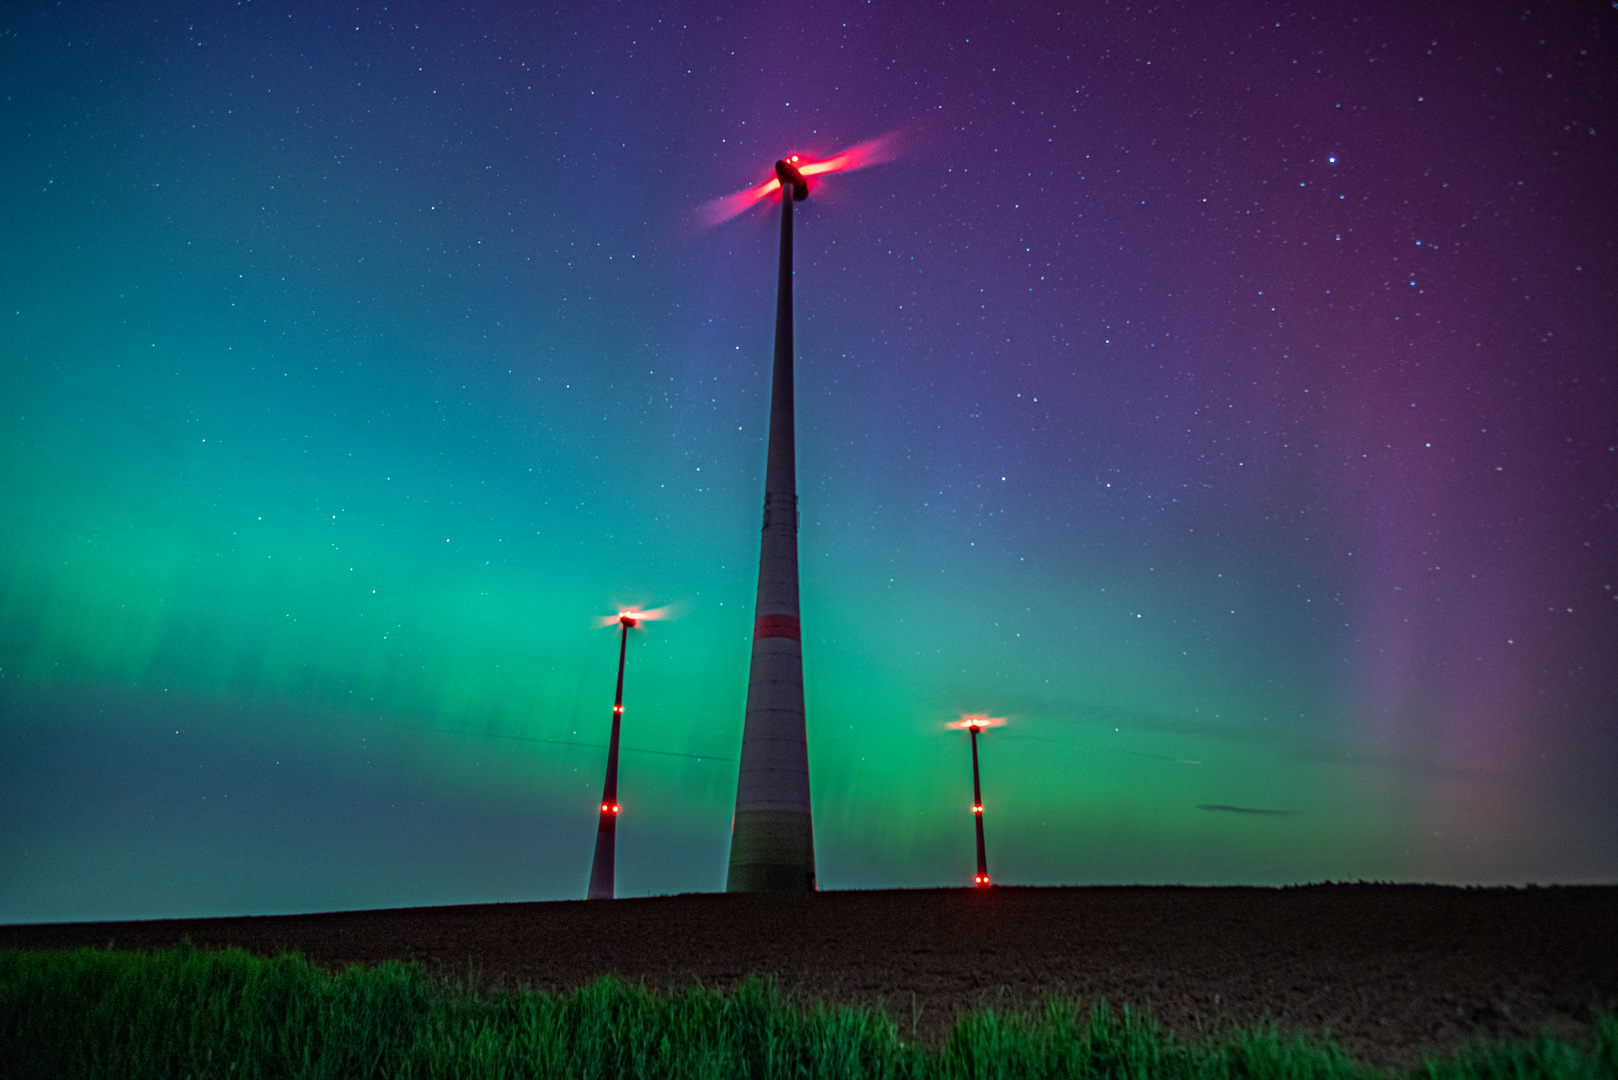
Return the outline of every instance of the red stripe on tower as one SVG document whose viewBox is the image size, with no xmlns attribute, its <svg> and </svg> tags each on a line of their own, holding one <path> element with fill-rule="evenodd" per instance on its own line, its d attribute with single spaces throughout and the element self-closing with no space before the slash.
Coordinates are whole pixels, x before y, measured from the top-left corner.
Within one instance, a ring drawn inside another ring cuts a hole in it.
<svg viewBox="0 0 1618 1080">
<path fill-rule="evenodd" d="M 782 638 L 801 642 L 800 620 L 795 616 L 783 614 L 759 615 L 755 621 L 755 638 Z"/>
</svg>

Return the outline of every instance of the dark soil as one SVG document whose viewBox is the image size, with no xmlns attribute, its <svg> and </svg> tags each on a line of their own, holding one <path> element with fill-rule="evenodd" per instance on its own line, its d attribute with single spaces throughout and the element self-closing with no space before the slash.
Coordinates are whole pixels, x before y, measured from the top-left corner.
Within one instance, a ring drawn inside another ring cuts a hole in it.
<svg viewBox="0 0 1618 1080">
<path fill-rule="evenodd" d="M 524 903 L 243 918 L 0 927 L 0 946 L 156 948 L 188 940 L 201 947 L 239 946 L 264 955 L 292 949 L 326 965 L 414 958 L 437 972 L 497 983 L 569 988 L 609 972 L 654 986 L 731 985 L 751 973 L 773 973 L 787 989 L 836 1002 L 884 1002 L 903 1033 L 936 1042 L 955 1013 L 981 1004 L 1023 1007 L 1052 991 L 1145 1007 L 1184 1037 L 1211 1023 L 1277 1020 L 1285 1030 L 1328 1031 L 1356 1056 L 1381 1065 L 1404 1064 L 1480 1037 L 1526 1037 L 1542 1031 L 1585 1039 L 1592 1007 L 1618 1005 L 1618 887 L 1467 889 L 1425 886 L 1326 885 L 1282 889 L 1118 887 L 830 892 L 801 896 L 692 895 L 607 902 Z"/>
</svg>

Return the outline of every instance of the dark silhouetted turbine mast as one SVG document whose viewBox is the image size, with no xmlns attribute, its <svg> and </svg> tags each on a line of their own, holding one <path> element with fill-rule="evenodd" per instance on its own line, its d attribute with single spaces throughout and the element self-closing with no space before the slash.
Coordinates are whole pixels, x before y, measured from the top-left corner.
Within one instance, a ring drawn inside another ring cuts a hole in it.
<svg viewBox="0 0 1618 1080">
<path fill-rule="evenodd" d="M 625 663 L 628 630 L 637 625 L 637 619 L 626 613 L 621 613 L 617 619 L 621 628 L 620 655 L 609 745 L 609 751 L 588 893 L 588 899 L 613 899 L 615 892 L 615 828 L 620 809 L 617 796 L 618 765 Z"/>
<path fill-rule="evenodd" d="M 983 805 L 980 780 L 978 738 L 980 731 L 988 727 L 1000 726 L 1005 723 L 1004 719 L 979 716 L 964 716 L 962 720 L 949 726 L 955 728 L 965 728 L 970 732 L 972 758 L 974 801 L 972 808 L 975 822 L 977 867 L 974 883 L 978 888 L 987 888 L 992 884 L 987 867 L 983 820 Z"/>
</svg>

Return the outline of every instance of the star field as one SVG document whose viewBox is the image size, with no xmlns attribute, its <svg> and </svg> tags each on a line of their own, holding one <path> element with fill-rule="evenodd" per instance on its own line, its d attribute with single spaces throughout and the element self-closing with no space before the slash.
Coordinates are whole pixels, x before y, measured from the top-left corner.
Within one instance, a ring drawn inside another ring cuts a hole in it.
<svg viewBox="0 0 1618 1080">
<path fill-rule="evenodd" d="M 582 897 L 608 729 L 616 642 L 591 620 L 631 603 L 675 608 L 630 642 L 617 883 L 631 896 L 722 888 L 739 748 L 760 520 L 777 230 L 772 202 L 704 230 L 697 208 L 759 182 L 783 153 L 815 157 L 891 134 L 894 161 L 819 178 L 796 223 L 798 474 L 806 690 L 819 878 L 826 889 L 966 884 L 973 870 L 968 747 L 943 725 L 970 711 L 1009 718 L 982 741 L 989 865 L 997 882 L 1610 881 L 1618 870 L 1618 646 L 1613 95 L 1615 9 L 1216 6 L 672 5 L 545 11 L 498 5 L 251 3 L 232 7 L 63 5 L 0 20 L 0 236 L 0 920 L 129 918 Z"/>
</svg>

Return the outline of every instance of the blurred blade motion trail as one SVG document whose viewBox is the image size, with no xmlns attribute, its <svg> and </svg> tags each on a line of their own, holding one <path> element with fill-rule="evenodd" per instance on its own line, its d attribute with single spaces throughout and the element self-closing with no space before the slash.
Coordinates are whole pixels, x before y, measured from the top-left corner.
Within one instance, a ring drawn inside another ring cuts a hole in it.
<svg viewBox="0 0 1618 1080">
<path fill-rule="evenodd" d="M 798 166 L 799 171 L 805 178 L 834 172 L 851 171 L 892 161 L 898 156 L 898 133 L 889 133 L 857 144 L 827 158 Z M 704 231 L 733 218 L 755 204 L 780 190 L 780 179 L 773 177 L 768 180 L 744 191 L 712 200 L 698 207 L 694 215 L 697 231 Z"/>
</svg>

